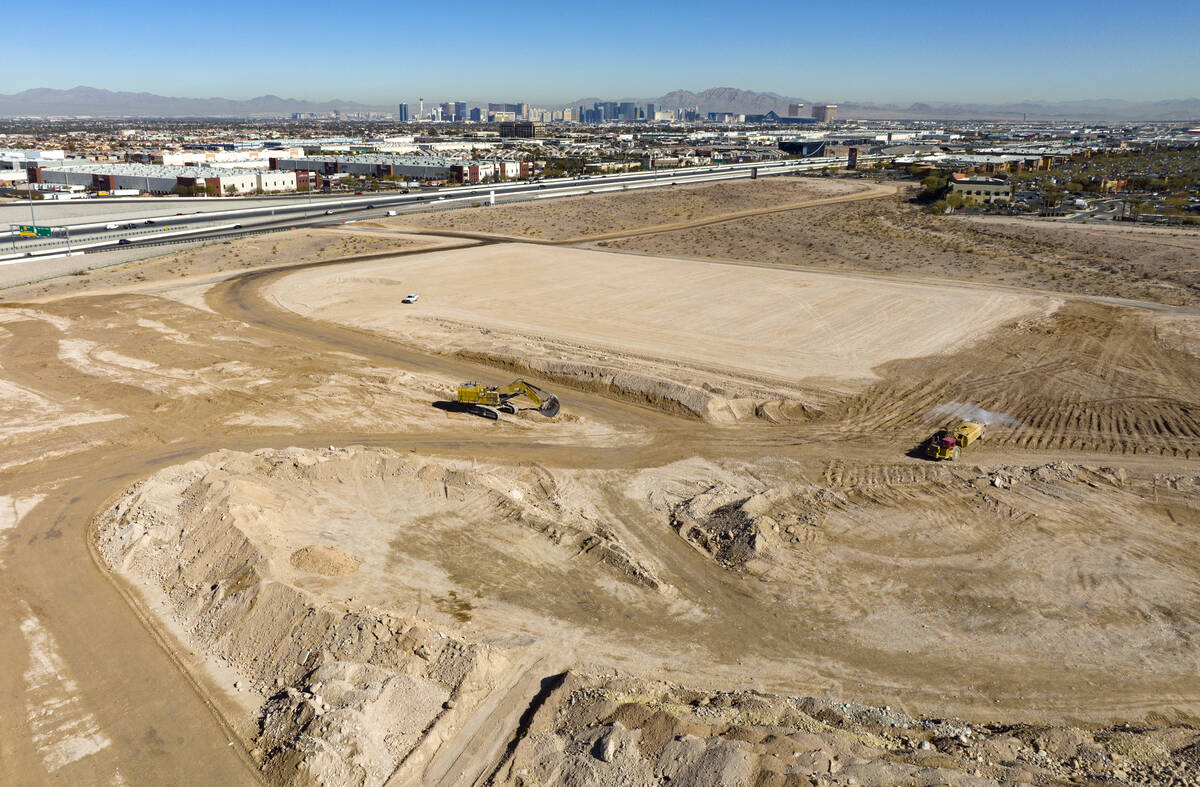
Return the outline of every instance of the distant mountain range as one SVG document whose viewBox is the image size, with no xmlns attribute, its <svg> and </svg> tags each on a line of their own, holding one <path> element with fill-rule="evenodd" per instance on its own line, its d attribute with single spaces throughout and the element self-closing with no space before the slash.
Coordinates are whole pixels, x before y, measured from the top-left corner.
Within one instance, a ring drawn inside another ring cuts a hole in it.
<svg viewBox="0 0 1200 787">
<path fill-rule="evenodd" d="M 337 99 L 321 102 L 267 95 L 246 99 L 168 97 L 144 92 L 117 92 L 81 86 L 66 90 L 39 88 L 0 96 L 0 117 L 95 117 L 99 118 L 276 117 L 297 113 L 360 112 L 395 112 L 395 105 L 370 105 Z M 840 119 L 964 119 L 1028 120 L 1070 119 L 1085 121 L 1162 120 L 1175 121 L 1200 119 L 1200 98 L 1178 100 L 1147 102 L 1106 99 L 1059 102 L 1027 102 L 998 104 L 939 102 L 896 104 L 837 102 Z M 681 89 L 656 97 L 615 99 L 643 104 L 653 103 L 664 109 L 698 107 L 701 112 L 730 112 L 744 114 L 786 113 L 789 104 L 803 103 L 807 112 L 813 102 L 805 99 L 719 86 L 697 93 Z M 590 107 L 596 102 L 609 99 L 589 97 L 556 107 Z"/>
<path fill-rule="evenodd" d="M 68 90 L 41 88 L 0 96 L 0 117 L 91 117 L 106 118 L 129 117 L 243 117 L 288 115 L 292 113 L 363 112 L 395 112 L 395 107 L 370 106 L 349 101 L 335 100 L 320 102 L 266 95 L 244 100 L 217 98 L 191 98 L 169 97 L 143 92 L 117 92 L 91 87 L 79 86 Z"/>
</svg>

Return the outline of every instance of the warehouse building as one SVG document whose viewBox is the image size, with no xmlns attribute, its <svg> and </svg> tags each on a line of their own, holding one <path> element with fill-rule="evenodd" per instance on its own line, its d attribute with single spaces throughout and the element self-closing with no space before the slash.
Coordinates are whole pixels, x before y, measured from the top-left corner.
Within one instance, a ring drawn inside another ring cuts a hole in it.
<svg viewBox="0 0 1200 787">
<path fill-rule="evenodd" d="M 156 194 L 172 193 L 180 189 L 196 189 L 219 194 L 246 194 L 258 192 L 294 191 L 296 186 L 295 173 L 161 165 L 97 163 L 80 163 L 55 166 L 44 166 L 29 169 L 29 180 L 34 183 L 75 185 L 107 191 L 122 189 L 136 189 L 141 192 Z"/>
<path fill-rule="evenodd" d="M 272 168 L 282 170 L 311 171 L 326 176 L 337 174 L 351 174 L 372 177 L 397 177 L 420 180 L 435 180 L 452 178 L 465 182 L 478 182 L 495 176 L 506 177 L 529 176 L 530 162 L 504 162 L 469 160 L 445 156 L 415 156 L 380 154 L 365 154 L 350 156 L 338 155 L 272 159 Z M 506 173 L 518 172 L 515 176 Z"/>
</svg>

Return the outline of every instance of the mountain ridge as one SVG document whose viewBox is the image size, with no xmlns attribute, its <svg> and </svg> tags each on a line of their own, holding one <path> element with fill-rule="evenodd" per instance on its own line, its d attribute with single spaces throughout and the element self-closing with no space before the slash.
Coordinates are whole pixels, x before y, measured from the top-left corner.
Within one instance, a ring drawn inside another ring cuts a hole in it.
<svg viewBox="0 0 1200 787">
<path fill-rule="evenodd" d="M 70 89 L 34 88 L 11 94 L 0 94 L 0 117 L 193 118 L 216 117 L 233 118 L 276 117 L 299 113 L 358 112 L 394 112 L 395 105 L 374 105 L 339 99 L 316 101 L 267 94 L 248 99 L 170 97 L 147 92 L 115 91 L 81 85 Z M 1123 99 L 1094 99 L 1063 101 L 1029 101 L 1000 103 L 936 102 L 886 103 L 837 101 L 840 118 L 848 119 L 977 120 L 1020 120 L 1134 121 L 1139 120 L 1183 121 L 1200 119 L 1200 99 L 1192 98 L 1155 101 L 1131 101 Z M 652 103 L 664 109 L 698 107 L 700 112 L 731 112 L 741 114 L 787 113 L 789 103 L 804 103 L 806 115 L 813 104 L 807 99 L 729 87 L 716 87 L 697 92 L 679 88 L 657 97 L 622 98 L 617 101 L 633 101 L 641 105 Z M 589 107 L 605 98 L 587 97 L 569 103 L 539 105 L 556 108 Z"/>
</svg>

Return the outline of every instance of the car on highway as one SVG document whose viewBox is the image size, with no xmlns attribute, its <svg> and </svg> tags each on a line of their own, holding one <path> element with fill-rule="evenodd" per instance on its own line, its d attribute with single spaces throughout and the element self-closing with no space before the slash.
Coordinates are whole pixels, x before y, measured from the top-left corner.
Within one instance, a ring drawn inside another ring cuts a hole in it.
<svg viewBox="0 0 1200 787">
<path fill-rule="evenodd" d="M 419 298 L 419 294 L 415 293 L 410 293 L 402 299 L 401 304 L 413 304 L 417 302 Z"/>
<path fill-rule="evenodd" d="M 128 238 L 122 238 L 118 240 L 118 245 L 125 245 L 130 244 L 134 241 Z"/>
<path fill-rule="evenodd" d="M 105 225 L 105 230 L 113 230 L 120 229 L 120 225 L 117 223 L 109 223 Z"/>
<path fill-rule="evenodd" d="M 156 222 L 150 219 L 148 219 L 144 221 L 145 226 L 146 225 L 152 225 Z"/>
<path fill-rule="evenodd" d="M 333 213 L 333 211 L 328 209 L 324 211 L 324 215 L 332 215 Z"/>
<path fill-rule="evenodd" d="M 241 224 L 234 224 L 232 228 L 235 229 L 239 229 L 243 228 L 243 225 Z"/>
<path fill-rule="evenodd" d="M 130 223 L 124 224 L 124 228 L 129 229 L 136 229 L 137 225 L 136 223 Z"/>
</svg>

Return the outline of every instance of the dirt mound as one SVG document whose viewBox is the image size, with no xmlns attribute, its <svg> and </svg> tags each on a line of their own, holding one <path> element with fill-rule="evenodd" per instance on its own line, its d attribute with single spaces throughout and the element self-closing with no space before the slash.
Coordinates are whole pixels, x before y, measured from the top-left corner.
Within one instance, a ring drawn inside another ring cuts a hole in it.
<svg viewBox="0 0 1200 787">
<path fill-rule="evenodd" d="M 700 785 L 856 784 L 866 786 L 1098 783 L 1188 783 L 1200 776 L 1190 752 L 1200 745 L 1200 734 L 1193 728 L 1136 729 L 1125 726 L 1087 730 L 1069 727 L 974 725 L 955 720 L 915 718 L 889 707 L 744 692 L 711 692 L 661 683 L 569 673 L 531 721 L 527 733 L 497 774 L 497 783 L 536 784 L 655 785 L 667 782 Z"/>
<path fill-rule="evenodd" d="M 339 576 L 355 572 L 361 564 L 361 560 L 345 553 L 338 548 L 327 545 L 308 545 L 292 553 L 289 560 L 292 566 L 305 572 L 327 576 Z"/>
</svg>

